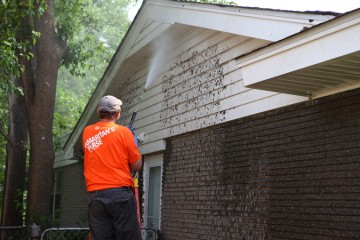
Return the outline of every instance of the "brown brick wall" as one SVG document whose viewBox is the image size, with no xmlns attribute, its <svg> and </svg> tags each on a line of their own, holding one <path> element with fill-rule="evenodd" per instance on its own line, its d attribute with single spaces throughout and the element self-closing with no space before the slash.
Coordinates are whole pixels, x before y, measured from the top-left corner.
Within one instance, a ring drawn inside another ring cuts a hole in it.
<svg viewBox="0 0 360 240">
<path fill-rule="evenodd" d="M 251 240 L 274 239 L 333 239 L 360 239 L 360 90 L 355 90 L 252 116 L 176 137 L 168 140 L 164 158 L 164 166 L 162 208 L 162 239 L 241 239 Z"/>
</svg>

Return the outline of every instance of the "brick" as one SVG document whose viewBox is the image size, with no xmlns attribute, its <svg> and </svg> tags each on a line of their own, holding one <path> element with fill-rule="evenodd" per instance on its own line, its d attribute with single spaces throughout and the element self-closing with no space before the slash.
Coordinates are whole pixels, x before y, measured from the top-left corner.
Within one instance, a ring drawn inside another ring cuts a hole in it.
<svg viewBox="0 0 360 240">
<path fill-rule="evenodd" d="M 167 140 L 164 156 L 164 166 L 162 208 L 162 229 L 165 239 L 257 239 L 358 239 L 360 207 L 360 124 L 360 90 L 351 91 L 247 117 L 172 138 Z"/>
</svg>

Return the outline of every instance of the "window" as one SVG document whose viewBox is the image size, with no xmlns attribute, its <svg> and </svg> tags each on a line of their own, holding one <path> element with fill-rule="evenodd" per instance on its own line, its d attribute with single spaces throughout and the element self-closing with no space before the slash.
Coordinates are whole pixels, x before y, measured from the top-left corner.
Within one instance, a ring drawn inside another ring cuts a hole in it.
<svg viewBox="0 0 360 240">
<path fill-rule="evenodd" d="M 145 157 L 144 166 L 144 200 L 145 198 L 144 207 L 144 227 L 148 227 L 156 229 L 160 229 L 161 223 L 161 197 L 162 175 L 162 161 L 163 157 L 162 154 L 153 156 Z"/>
</svg>

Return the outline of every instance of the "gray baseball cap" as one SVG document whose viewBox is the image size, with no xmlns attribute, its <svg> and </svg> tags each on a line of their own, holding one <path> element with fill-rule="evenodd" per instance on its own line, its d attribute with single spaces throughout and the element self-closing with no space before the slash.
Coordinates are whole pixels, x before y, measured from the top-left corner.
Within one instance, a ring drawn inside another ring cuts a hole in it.
<svg viewBox="0 0 360 240">
<path fill-rule="evenodd" d="M 97 108 L 97 112 L 110 112 L 108 113 L 120 112 L 121 110 L 122 101 L 113 96 L 109 95 L 102 97 L 99 102 Z"/>
</svg>

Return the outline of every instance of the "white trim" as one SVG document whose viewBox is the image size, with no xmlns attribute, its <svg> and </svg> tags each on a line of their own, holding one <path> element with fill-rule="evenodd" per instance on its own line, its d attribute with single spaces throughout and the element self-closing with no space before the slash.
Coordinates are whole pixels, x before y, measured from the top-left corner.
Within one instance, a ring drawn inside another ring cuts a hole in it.
<svg viewBox="0 0 360 240">
<path fill-rule="evenodd" d="M 354 18 L 356 19 L 351 19 L 347 22 L 325 28 L 318 27 L 318 31 L 307 34 L 300 34 L 290 39 L 281 41 L 281 42 L 272 45 L 263 49 L 250 54 L 241 58 L 237 62 L 239 67 L 247 66 L 248 65 L 276 55 L 303 45 L 307 44 L 312 41 L 318 40 L 324 37 L 328 37 L 328 35 L 333 34 L 339 31 L 356 25 L 360 22 L 360 18 Z"/>
<path fill-rule="evenodd" d="M 139 150 L 143 155 L 146 154 L 157 152 L 165 150 L 166 144 L 165 140 L 158 140 L 156 141 L 144 144 L 139 146 Z M 146 139 L 146 134 L 145 137 Z"/>
<path fill-rule="evenodd" d="M 303 27 L 315 25 L 328 20 L 334 16 L 322 16 L 318 14 L 300 13 L 295 13 L 280 11 L 273 11 L 261 9 L 250 9 L 238 7 L 225 6 L 221 8 L 209 5 L 182 2 L 181 4 L 172 4 L 167 1 L 150 2 L 148 5 L 148 18 L 155 21 L 164 22 L 172 22 L 209 29 L 266 40 L 271 41 L 277 41 L 300 31 Z"/>
<path fill-rule="evenodd" d="M 145 156 L 144 159 L 143 177 L 144 195 L 144 202 L 143 204 L 144 210 L 143 214 L 144 226 L 148 225 L 147 224 L 147 216 L 148 208 L 147 210 L 148 201 L 148 197 L 147 193 L 149 188 L 149 169 L 152 167 L 161 167 L 160 188 L 160 194 L 159 223 L 160 229 L 161 227 L 161 212 L 162 200 L 161 202 L 162 196 L 162 186 L 163 166 L 163 153 L 155 155 L 149 156 Z"/>
<path fill-rule="evenodd" d="M 244 85 L 248 86 L 291 72 L 343 56 L 360 50 L 360 10 L 340 19 L 336 19 L 327 24 L 309 30 L 301 34 L 298 34 L 290 38 L 271 45 L 241 58 L 237 62 L 239 68 L 241 68 L 244 80 Z M 266 71 L 258 71 L 258 69 L 266 69 Z M 304 53 L 317 53 L 315 54 L 301 54 Z"/>
</svg>

